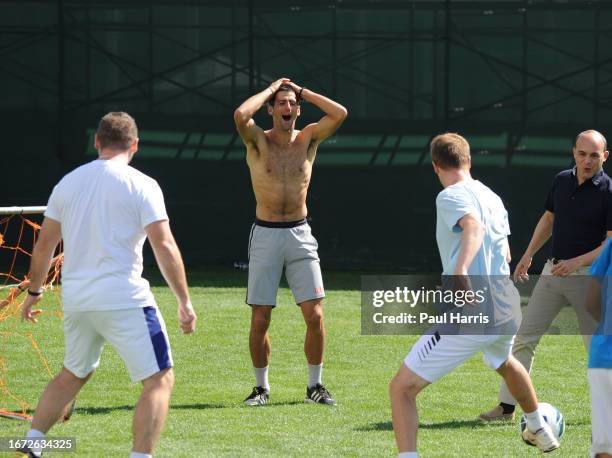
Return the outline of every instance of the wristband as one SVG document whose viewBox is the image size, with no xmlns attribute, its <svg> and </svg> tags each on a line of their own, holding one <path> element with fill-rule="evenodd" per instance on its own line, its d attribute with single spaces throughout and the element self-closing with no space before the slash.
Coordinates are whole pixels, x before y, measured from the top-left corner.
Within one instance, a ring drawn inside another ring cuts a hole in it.
<svg viewBox="0 0 612 458">
<path fill-rule="evenodd" d="M 33 291 L 30 289 L 28 289 L 28 295 L 36 297 L 41 296 L 43 294 L 43 290 L 37 291 Z"/>
<path fill-rule="evenodd" d="M 297 97 L 298 99 L 298 101 L 303 100 L 302 96 L 302 92 L 304 89 L 304 87 L 302 87 L 299 92 Z"/>
</svg>

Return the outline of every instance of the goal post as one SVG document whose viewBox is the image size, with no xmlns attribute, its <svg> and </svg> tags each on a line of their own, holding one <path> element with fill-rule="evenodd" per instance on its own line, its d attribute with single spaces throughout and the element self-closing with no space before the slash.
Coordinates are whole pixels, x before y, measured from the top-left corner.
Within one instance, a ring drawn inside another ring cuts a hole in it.
<svg viewBox="0 0 612 458">
<path fill-rule="evenodd" d="M 36 396 L 53 375 L 48 360 L 49 352 L 57 343 L 48 341 L 41 325 L 29 326 L 20 319 L 21 307 L 29 282 L 27 275 L 33 248 L 39 233 L 46 206 L 0 207 L 0 418 L 28 420 L 36 399 L 31 391 L 26 390 L 24 386 L 37 384 Z M 60 245 L 44 284 L 47 293 L 40 304 L 46 319 L 55 320 L 63 320 L 61 301 L 58 287 L 63 257 Z M 28 378 L 28 383 L 24 385 L 23 376 Z"/>
<path fill-rule="evenodd" d="M 24 215 L 37 214 L 41 214 L 45 212 L 47 207 L 45 206 L 27 206 L 23 207 L 15 206 L 10 207 L 0 207 L 0 216 L 11 215 Z"/>
</svg>

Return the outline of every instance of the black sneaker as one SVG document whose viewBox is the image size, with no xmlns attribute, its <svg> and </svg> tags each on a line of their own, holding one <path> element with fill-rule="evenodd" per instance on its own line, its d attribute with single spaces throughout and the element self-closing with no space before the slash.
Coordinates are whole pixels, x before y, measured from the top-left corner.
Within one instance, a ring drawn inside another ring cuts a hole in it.
<svg viewBox="0 0 612 458">
<path fill-rule="evenodd" d="M 305 403 L 318 403 L 328 405 L 337 405 L 336 401 L 331 397 L 331 395 L 324 385 L 318 384 L 311 388 L 307 387 Z"/>
<path fill-rule="evenodd" d="M 28 447 L 23 447 L 16 449 L 15 457 L 18 458 L 41 458 L 41 454 L 36 454 Z"/>
<path fill-rule="evenodd" d="M 269 391 L 264 388 L 260 386 L 254 387 L 252 393 L 242 402 L 246 406 L 258 406 L 267 404 L 269 399 Z"/>
</svg>

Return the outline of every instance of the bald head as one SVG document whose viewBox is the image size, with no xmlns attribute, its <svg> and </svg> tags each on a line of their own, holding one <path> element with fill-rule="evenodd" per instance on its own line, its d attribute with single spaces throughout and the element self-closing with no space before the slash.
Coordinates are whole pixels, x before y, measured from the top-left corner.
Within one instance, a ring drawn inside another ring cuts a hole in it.
<svg viewBox="0 0 612 458">
<path fill-rule="evenodd" d="M 607 150 L 607 141 L 605 137 L 598 131 L 590 129 L 582 132 L 578 134 L 575 140 L 574 146 L 577 147 L 580 140 L 585 142 L 603 152 Z"/>
<path fill-rule="evenodd" d="M 574 158 L 576 165 L 576 174 L 580 185 L 586 180 L 590 179 L 602 169 L 604 163 L 608 157 L 607 144 L 605 137 L 600 132 L 593 130 L 587 130 L 577 135 L 573 151 Z"/>
</svg>

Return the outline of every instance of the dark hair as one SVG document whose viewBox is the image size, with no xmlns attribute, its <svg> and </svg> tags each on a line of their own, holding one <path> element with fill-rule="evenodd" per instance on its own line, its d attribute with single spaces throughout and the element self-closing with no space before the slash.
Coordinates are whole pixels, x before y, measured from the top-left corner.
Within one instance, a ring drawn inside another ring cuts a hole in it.
<svg viewBox="0 0 612 458">
<path fill-rule="evenodd" d="M 432 157 L 432 161 L 439 167 L 443 169 L 459 169 L 470 165 L 471 161 L 470 150 L 469 144 L 465 138 L 458 134 L 454 133 L 444 133 L 433 138 L 430 144 L 430 152 Z"/>
<path fill-rule="evenodd" d="M 577 144 L 577 140 L 578 141 L 580 137 L 586 134 L 596 134 L 600 136 L 603 141 L 603 151 L 607 151 L 607 141 L 604 135 L 602 134 L 598 131 L 591 129 L 589 129 L 578 134 L 575 139 L 574 142 L 574 148 Z"/>
<path fill-rule="evenodd" d="M 124 112 L 110 112 L 101 119 L 96 133 L 100 148 L 107 148 L 115 150 L 127 150 L 135 142 L 138 137 L 138 131 L 135 120 L 128 114 Z"/>
<path fill-rule="evenodd" d="M 292 86 L 284 83 L 280 86 L 278 90 L 271 95 L 267 102 L 270 105 L 274 105 L 276 98 L 277 94 L 280 92 L 292 92 L 295 94 L 298 105 L 300 101 L 298 95 L 298 94 Z"/>
</svg>

